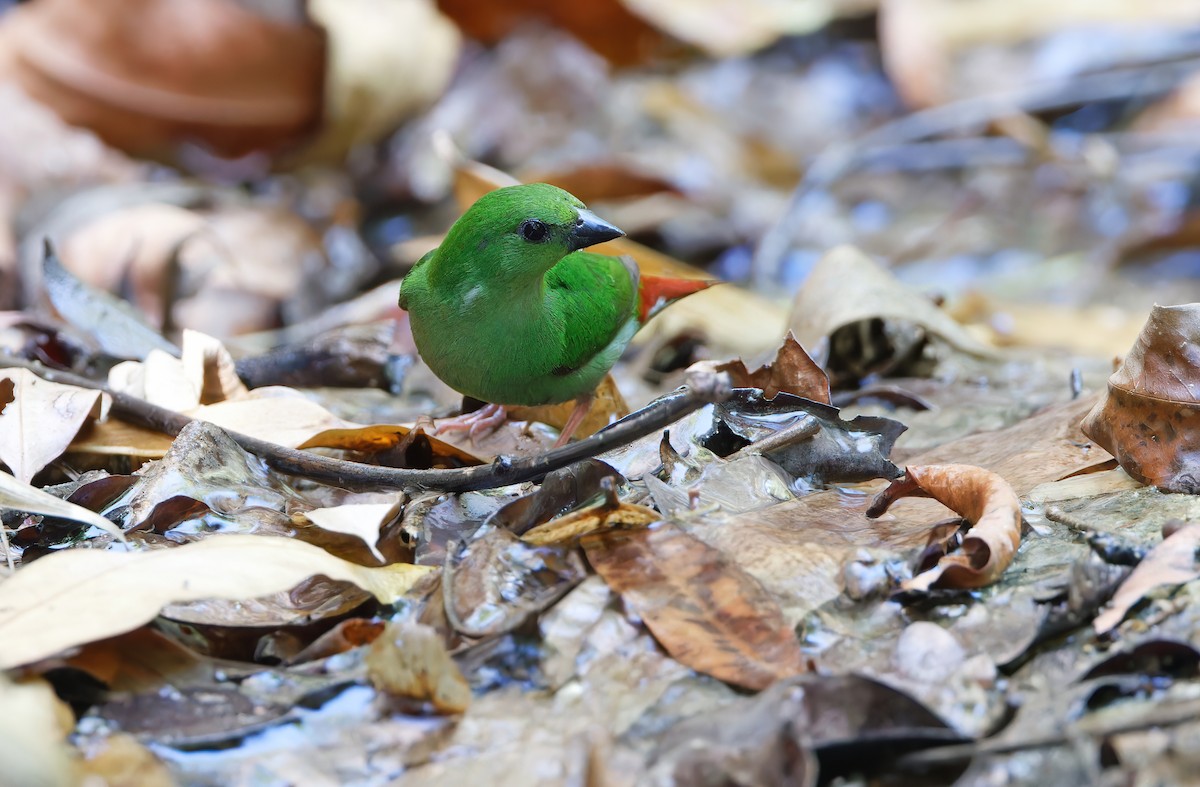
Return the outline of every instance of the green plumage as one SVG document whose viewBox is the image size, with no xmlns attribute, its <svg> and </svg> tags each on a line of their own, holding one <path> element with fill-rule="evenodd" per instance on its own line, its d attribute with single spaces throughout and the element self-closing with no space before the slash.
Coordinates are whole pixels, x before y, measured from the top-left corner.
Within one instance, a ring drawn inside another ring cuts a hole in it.
<svg viewBox="0 0 1200 787">
<path fill-rule="evenodd" d="M 505 405 L 536 405 L 561 402 L 590 394 L 619 357 L 640 325 L 638 273 L 632 261 L 574 250 L 622 234 L 593 215 L 573 195 L 545 183 L 503 188 L 483 196 L 453 225 L 442 244 L 419 261 L 402 283 L 399 305 L 409 312 L 413 335 L 422 358 L 437 376 L 460 392 L 487 402 Z"/>
</svg>

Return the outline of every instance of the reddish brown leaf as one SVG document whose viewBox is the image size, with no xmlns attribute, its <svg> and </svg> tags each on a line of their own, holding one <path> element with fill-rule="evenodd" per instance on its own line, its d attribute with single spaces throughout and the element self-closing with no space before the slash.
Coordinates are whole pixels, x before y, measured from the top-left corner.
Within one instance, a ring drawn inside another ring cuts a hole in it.
<svg viewBox="0 0 1200 787">
<path fill-rule="evenodd" d="M 762 689 L 778 679 L 805 671 L 803 657 L 793 632 L 786 624 L 780 607 L 758 582 L 721 553 L 668 523 L 648 529 L 613 531 L 588 535 L 581 542 L 593 567 L 642 620 L 671 656 L 692 669 L 745 688 Z"/>
<path fill-rule="evenodd" d="M 829 379 L 825 372 L 815 363 L 797 340 L 790 329 L 774 360 L 751 372 L 740 359 L 721 364 L 716 370 L 727 372 L 731 375 L 734 387 L 750 387 L 763 389 L 765 399 L 774 399 L 779 392 L 789 393 L 827 404 L 831 403 Z"/>
<path fill-rule="evenodd" d="M 1095 631 L 1099 634 L 1104 634 L 1116 627 L 1122 620 L 1128 611 L 1148 594 L 1158 588 L 1179 585 L 1193 580 L 1200 576 L 1200 569 L 1196 557 L 1200 544 L 1200 524 L 1191 524 L 1177 530 L 1152 549 L 1123 582 L 1116 592 L 1107 609 L 1097 616 L 1094 622 Z"/>
<path fill-rule="evenodd" d="M 926 590 L 932 587 L 982 587 L 994 582 L 1009 565 L 1019 545 L 1022 521 L 1019 500 L 1009 484 L 999 475 L 971 465 L 908 466 L 905 476 L 880 492 L 867 512 L 867 517 L 879 517 L 897 499 L 913 496 L 934 498 L 972 523 L 959 553 L 946 555 L 932 568 L 903 583 L 905 590 Z"/>
<path fill-rule="evenodd" d="M 325 63 L 325 36 L 307 20 L 271 18 L 253 12 L 234 0 L 200 0 L 184 3 L 139 0 L 99 3 L 76 0 L 45 0 L 13 10 L 6 18 L 7 38 L 15 49 L 15 70 L 22 87 L 73 125 L 90 128 L 108 142 L 128 152 L 146 155 L 170 153 L 179 139 L 200 139 L 222 155 L 238 156 L 255 150 L 274 149 L 299 139 L 320 121 Z"/>
<path fill-rule="evenodd" d="M 1084 420 L 1082 426 L 1083 432 L 1115 456 L 1121 466 L 1129 475 L 1145 484 L 1157 486 L 1167 491 L 1193 494 L 1200 491 L 1200 481 L 1194 469 L 1200 460 L 1200 303 L 1169 307 L 1155 306 L 1142 332 L 1122 364 L 1109 379 L 1106 394 Z"/>
</svg>

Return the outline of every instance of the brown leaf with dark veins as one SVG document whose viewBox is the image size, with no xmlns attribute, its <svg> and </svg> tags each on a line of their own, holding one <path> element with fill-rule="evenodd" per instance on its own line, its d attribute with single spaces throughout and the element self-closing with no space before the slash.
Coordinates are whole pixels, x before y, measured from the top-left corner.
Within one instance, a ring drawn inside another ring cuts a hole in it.
<svg viewBox="0 0 1200 787">
<path fill-rule="evenodd" d="M 638 616 L 668 653 L 686 666 L 732 684 L 758 691 L 779 679 L 805 671 L 801 648 L 776 601 L 761 584 L 720 552 L 668 523 L 645 529 L 612 531 L 587 535 L 581 541 L 590 563 Z"/>
<path fill-rule="evenodd" d="M 1194 494 L 1200 491 L 1200 476 L 1196 469 L 1200 462 L 1200 304 L 1185 304 L 1178 306 L 1155 306 L 1139 337 L 1119 368 L 1109 379 L 1106 394 L 1084 420 L 1081 427 L 1084 433 L 1115 456 L 1123 469 L 1134 479 L 1167 491 Z"/>
<path fill-rule="evenodd" d="M 866 513 L 873 519 L 884 513 L 893 502 L 904 497 L 930 497 L 940 502 L 972 523 L 959 552 L 942 557 L 936 566 L 902 583 L 904 589 L 921 591 L 936 587 L 968 588 L 985 586 L 997 580 L 1012 560 L 1019 545 L 1022 522 L 1019 499 L 1009 484 L 999 475 L 972 465 L 908 466 L 905 476 L 879 493 Z"/>
<path fill-rule="evenodd" d="M 780 392 L 789 393 L 826 404 L 831 404 L 829 379 L 825 372 L 812 359 L 797 340 L 790 329 L 774 360 L 751 372 L 740 358 L 721 364 L 716 369 L 731 374 L 734 387 L 747 387 L 763 389 L 765 399 L 771 400 Z"/>
</svg>

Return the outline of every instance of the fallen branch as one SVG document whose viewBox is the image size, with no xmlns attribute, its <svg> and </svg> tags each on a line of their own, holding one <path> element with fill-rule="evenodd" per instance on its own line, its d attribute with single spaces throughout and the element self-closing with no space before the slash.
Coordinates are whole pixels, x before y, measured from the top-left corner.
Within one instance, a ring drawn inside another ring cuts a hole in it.
<svg viewBox="0 0 1200 787">
<path fill-rule="evenodd" d="M 492 464 L 466 468 L 421 470 L 384 467 L 326 457 L 286 447 L 236 432 L 225 430 L 243 449 L 259 457 L 277 471 L 347 488 L 382 488 L 463 491 L 490 488 L 539 479 L 551 471 L 616 448 L 661 430 L 677 420 L 707 404 L 726 400 L 732 389 L 726 375 L 700 373 L 691 375 L 688 384 L 587 438 L 535 456 L 515 459 L 500 456 Z M 26 368 L 49 381 L 103 391 L 113 399 L 112 412 L 134 423 L 174 436 L 195 419 L 127 394 L 115 391 L 102 383 L 68 372 L 50 369 L 43 365 L 0 354 L 0 366 Z"/>
</svg>

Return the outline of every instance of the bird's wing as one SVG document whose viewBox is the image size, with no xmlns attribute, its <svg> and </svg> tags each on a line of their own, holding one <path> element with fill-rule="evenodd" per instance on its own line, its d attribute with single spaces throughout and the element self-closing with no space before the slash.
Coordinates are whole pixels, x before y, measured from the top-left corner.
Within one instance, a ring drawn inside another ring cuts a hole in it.
<svg viewBox="0 0 1200 787">
<path fill-rule="evenodd" d="M 584 252 L 577 252 L 567 256 L 546 274 L 547 295 L 551 311 L 561 322 L 562 341 L 549 372 L 556 376 L 568 376 L 597 361 L 600 354 L 612 350 L 611 345 L 624 332 L 637 317 L 638 299 L 637 269 L 631 260 Z M 618 355 L 623 346 L 615 349 Z"/>
</svg>

